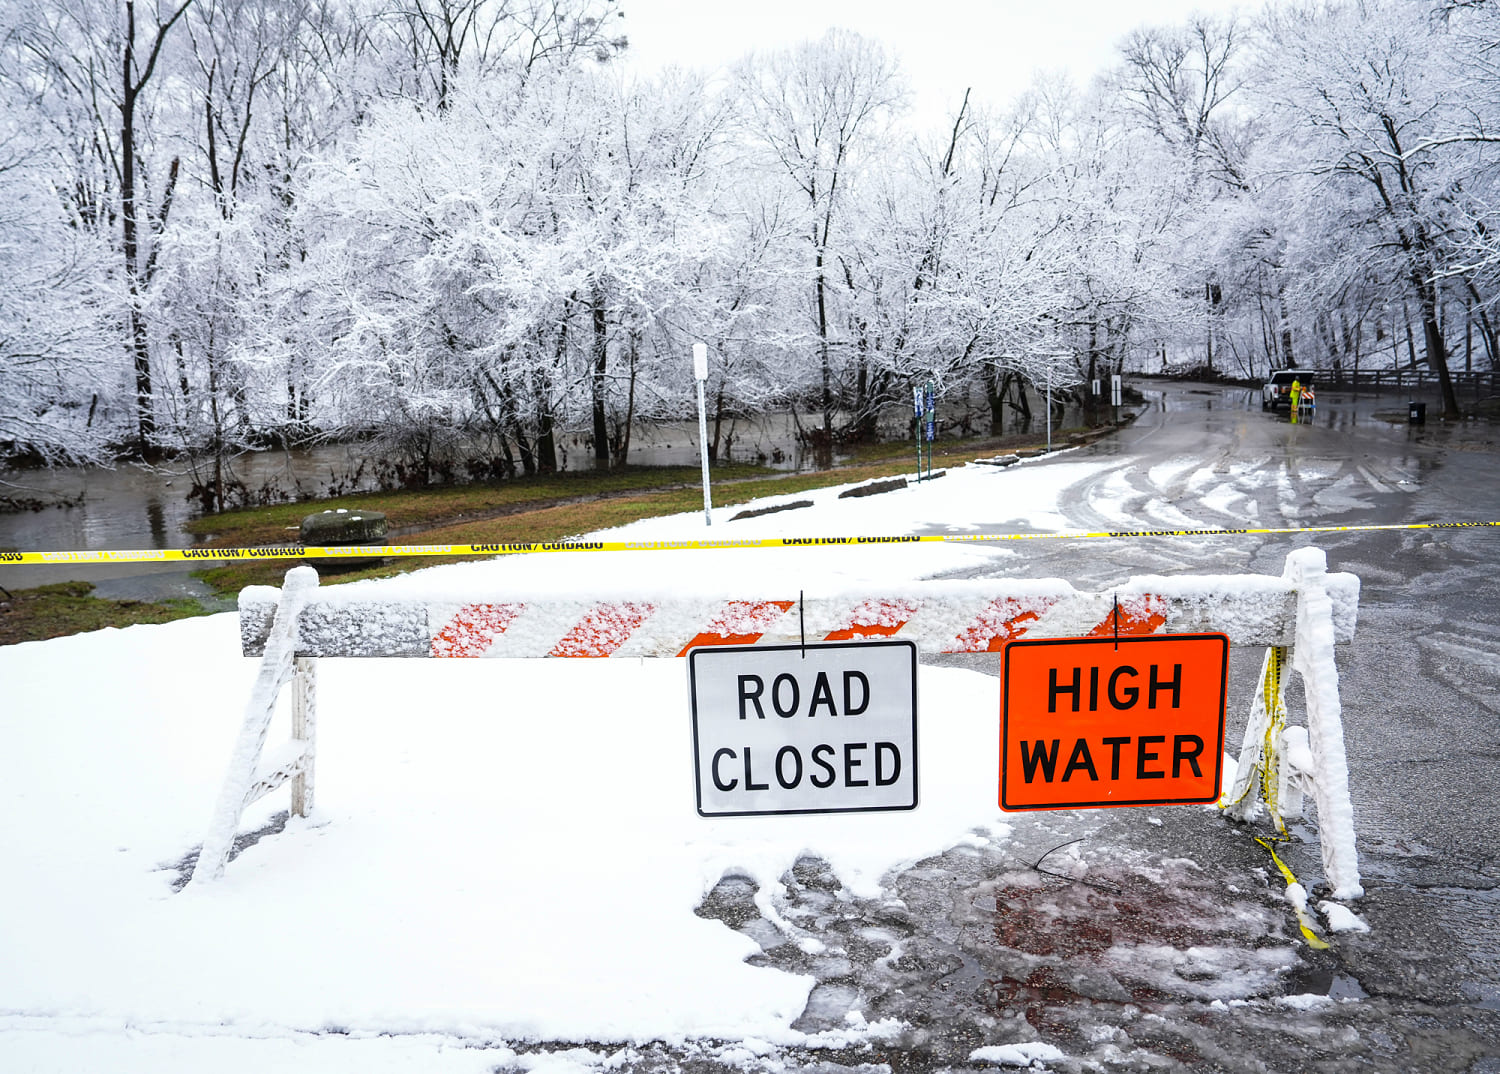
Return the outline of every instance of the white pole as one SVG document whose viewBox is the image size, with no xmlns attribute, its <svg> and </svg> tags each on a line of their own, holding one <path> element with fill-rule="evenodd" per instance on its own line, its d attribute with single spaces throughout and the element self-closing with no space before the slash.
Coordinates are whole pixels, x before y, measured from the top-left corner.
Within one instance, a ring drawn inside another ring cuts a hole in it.
<svg viewBox="0 0 1500 1074">
<path fill-rule="evenodd" d="M 1051 364 L 1050 359 L 1047 368 L 1046 391 L 1047 429 L 1047 452 L 1050 453 L 1052 448 L 1051 389 Z"/>
<path fill-rule="evenodd" d="M 694 373 L 697 384 L 701 463 L 704 505 L 705 524 L 711 527 L 711 502 L 706 417 L 705 384 L 708 375 L 707 352 L 706 344 L 697 341 L 693 346 Z"/>
</svg>

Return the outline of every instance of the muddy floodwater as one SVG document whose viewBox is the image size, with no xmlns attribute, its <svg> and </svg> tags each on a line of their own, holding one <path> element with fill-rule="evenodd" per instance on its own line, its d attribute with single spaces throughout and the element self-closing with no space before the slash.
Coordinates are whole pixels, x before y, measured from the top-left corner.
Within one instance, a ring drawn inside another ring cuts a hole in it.
<svg viewBox="0 0 1500 1074">
<path fill-rule="evenodd" d="M 0 512 L 0 547 L 29 551 L 189 548 L 197 541 L 183 528 L 202 511 L 189 497 L 195 478 L 186 466 L 169 462 L 155 466 L 123 463 L 113 468 L 61 468 L 0 473 L 0 496 L 55 505 L 36 510 Z M 264 490 L 275 499 L 299 489 L 304 496 L 323 493 L 334 484 L 360 491 L 374 486 L 369 478 L 352 483 L 351 475 L 372 470 L 360 445 L 338 445 L 307 449 L 245 453 L 232 460 L 233 475 L 255 495 Z M 31 565 L 6 569 L 4 585 L 26 587 L 76 579 L 94 582 L 97 595 L 136 599 L 205 595 L 208 591 L 181 562 L 139 565 Z M 739 427 L 733 457 L 789 470 L 811 464 L 797 448 L 792 422 L 784 416 L 778 420 Z M 697 427 L 684 424 L 639 431 L 633 438 L 631 462 L 642 465 L 694 465 L 698 463 Z M 590 465 L 579 438 L 568 433 L 560 443 L 568 466 Z"/>
<path fill-rule="evenodd" d="M 170 463 L 153 466 L 125 463 L 109 469 L 60 467 L 48 470 L 0 471 L 0 498 L 49 504 L 39 510 L 0 511 L 0 548 L 27 551 L 111 550 L 189 548 L 198 542 L 182 528 L 202 511 L 189 497 L 195 478 L 187 465 Z M 265 491 L 273 500 L 297 490 L 299 498 L 324 494 L 331 485 L 353 491 L 371 488 L 369 461 L 360 445 L 335 445 L 316 448 L 245 453 L 232 459 L 232 473 L 254 495 Z M 0 583 L 16 589 L 77 579 L 95 583 L 97 596 L 123 599 L 208 598 L 210 589 L 191 577 L 191 567 L 180 563 L 118 565 L 55 564 L 6 567 Z M 814 457 L 797 439 L 797 424 L 788 413 L 726 423 L 723 432 L 729 458 L 793 472 L 815 467 Z M 700 460 L 697 422 L 638 428 L 632 435 L 630 463 L 643 466 L 697 466 Z M 564 468 L 576 470 L 594 465 L 582 432 L 562 434 L 558 446 Z M 953 408 L 973 429 L 984 430 L 987 417 L 970 408 Z M 882 436 L 899 439 L 903 417 L 893 413 L 882 423 Z M 1076 410 L 1068 409 L 1058 424 L 1082 420 Z M 808 414 L 800 418 L 802 428 L 813 428 L 819 418 Z M 1041 411 L 1030 425 L 1038 432 L 1046 427 Z M 365 479 L 351 481 L 364 465 Z M 1008 431 L 1026 431 L 1023 426 L 1008 426 Z"/>
</svg>

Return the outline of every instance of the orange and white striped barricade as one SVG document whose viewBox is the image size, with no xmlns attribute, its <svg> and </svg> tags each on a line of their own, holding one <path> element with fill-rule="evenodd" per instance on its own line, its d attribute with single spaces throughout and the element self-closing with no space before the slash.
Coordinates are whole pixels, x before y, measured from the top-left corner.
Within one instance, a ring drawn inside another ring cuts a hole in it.
<svg viewBox="0 0 1500 1074">
<path fill-rule="evenodd" d="M 317 659 L 359 657 L 465 658 L 535 658 L 679 657 L 700 646 L 792 645 L 811 642 L 910 639 L 922 653 L 998 653 L 1007 640 L 1221 631 L 1236 646 L 1265 646 L 1274 653 L 1296 652 L 1292 664 L 1307 680 L 1312 754 L 1338 754 L 1309 773 L 1291 771 L 1280 739 L 1267 745 L 1266 716 L 1280 702 L 1279 678 L 1269 699 L 1259 691 L 1233 786 L 1244 791 L 1261 770 L 1287 771 L 1282 783 L 1315 789 L 1325 832 L 1331 820 L 1349 827 L 1337 845 L 1353 847 L 1333 645 L 1353 639 L 1360 583 L 1353 574 L 1327 573 L 1322 551 L 1304 548 L 1290 555 L 1284 576 L 1138 576 L 1104 592 L 1081 592 L 1062 579 L 1005 579 L 919 582 L 864 588 L 691 593 L 626 587 L 577 595 L 517 587 L 489 593 L 434 591 L 421 599 L 382 596 L 379 587 L 319 589 L 316 571 L 304 565 L 289 570 L 282 588 L 250 586 L 239 597 L 242 652 L 263 659 L 220 799 L 192 879 L 222 876 L 243 809 L 288 780 L 293 784 L 292 813 L 305 816 L 312 805 L 315 750 L 315 676 Z M 294 688 L 292 740 L 263 760 L 265 737 L 280 689 L 289 681 Z M 1327 865 L 1331 884 L 1346 893 L 1358 887 L 1357 864 L 1347 855 Z M 1317 786 L 1319 772 L 1342 785 Z M 1248 817 L 1251 807 L 1240 801 L 1236 814 Z M 1285 795 L 1277 810 L 1297 805 Z"/>
</svg>

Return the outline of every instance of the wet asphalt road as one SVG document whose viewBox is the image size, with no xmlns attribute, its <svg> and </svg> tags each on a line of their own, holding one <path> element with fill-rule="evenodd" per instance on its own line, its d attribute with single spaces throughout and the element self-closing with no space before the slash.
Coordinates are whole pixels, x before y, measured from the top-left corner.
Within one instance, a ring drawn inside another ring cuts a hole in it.
<svg viewBox="0 0 1500 1074">
<path fill-rule="evenodd" d="M 984 1069 L 969 1057 L 975 1048 L 1040 1041 L 1061 1052 L 1041 1065 L 1056 1071 L 1500 1071 L 1500 813 L 1494 802 L 1500 768 L 1500 529 L 1024 542 L 978 574 L 1065 578 L 1081 589 L 1101 589 L 1135 574 L 1281 572 L 1286 553 L 1311 542 L 1325 550 L 1331 568 L 1363 579 L 1357 640 L 1337 652 L 1364 898 L 1353 905 L 1372 931 L 1332 933 L 1332 950 L 1313 951 L 1302 941 L 1273 864 L 1251 837 L 1267 828 L 1229 824 L 1210 806 L 1007 815 L 1010 832 L 978 830 L 969 842 L 895 877 L 882 900 L 853 900 L 819 861 L 805 859 L 786 877 L 776 905 L 796 930 L 791 936 L 759 917 L 748 881 L 727 876 L 699 911 L 759 940 L 762 961 L 820 979 L 798 1028 L 815 1031 L 843 1026 L 849 1010 L 906 1024 L 899 1037 L 876 1048 L 772 1054 L 750 1068 L 941 1070 Z M 1405 398 L 1324 394 L 1310 423 L 1261 412 L 1258 396 L 1242 389 L 1167 384 L 1147 388 L 1147 410 L 1118 436 L 1037 464 L 1117 458 L 1120 464 L 1066 487 L 1062 509 L 1071 530 L 1313 526 L 1500 520 L 1500 427 L 1485 422 L 1406 424 Z M 1234 650 L 1226 744 L 1236 753 L 1261 652 Z M 1320 899 L 1316 815 L 1295 824 L 1285 860 Z M 634 1056 L 638 1069 L 722 1069 L 710 1056 L 657 1046 Z M 980 520 L 992 532 L 1014 532 L 1024 506 L 997 497 Z M 1300 679 L 1289 676 L 1291 722 L 1303 722 Z M 948 660 L 994 674 L 994 657 L 959 657 Z"/>
<path fill-rule="evenodd" d="M 1354 572 L 1363 582 L 1357 638 L 1337 653 L 1364 898 L 1353 905 L 1371 931 L 1331 934 L 1332 950 L 1314 952 L 1301 938 L 1278 872 L 1251 836 L 1269 829 L 1227 823 L 1212 806 L 1007 814 L 960 845 L 894 876 L 879 899 L 854 898 L 819 860 L 803 858 L 772 897 L 785 929 L 761 917 L 750 881 L 727 875 L 697 911 L 758 941 L 755 961 L 818 979 L 798 1028 L 811 1033 L 849 1028 L 851 1016 L 898 1025 L 886 1039 L 792 1050 L 732 1041 L 580 1045 L 619 1056 L 610 1069 L 671 1072 L 960 1071 L 995 1068 L 970 1056 L 978 1048 L 1024 1045 L 1051 1071 L 1428 1072 L 1500 1073 L 1500 812 L 1493 803 L 1500 770 L 1500 529 L 1013 542 L 979 574 L 1063 578 L 1081 589 L 1101 589 L 1136 574 L 1280 573 L 1288 551 L 1312 543 L 1325 550 L 1331 570 Z M 1407 426 L 1404 398 L 1323 394 L 1310 424 L 1262 412 L 1255 393 L 1210 385 L 1146 385 L 1148 407 L 1116 436 L 1027 465 L 1060 469 L 1079 459 L 1112 464 L 1064 487 L 1061 512 L 1072 531 L 1500 521 L 1500 425 L 1477 422 Z M 1261 652 L 1233 652 L 1226 744 L 1237 750 Z M 1296 824 L 1284 857 L 1318 900 L 1317 816 Z M 1005 500 L 1003 474 L 996 474 L 997 497 L 973 520 L 994 533 L 1015 532 L 1029 505 Z M 564 1042 L 534 1046 L 507 1069 L 527 1070 Z M 995 656 L 934 659 L 995 674 Z M 1300 681 L 1289 677 L 1292 722 L 1301 722 Z"/>
</svg>

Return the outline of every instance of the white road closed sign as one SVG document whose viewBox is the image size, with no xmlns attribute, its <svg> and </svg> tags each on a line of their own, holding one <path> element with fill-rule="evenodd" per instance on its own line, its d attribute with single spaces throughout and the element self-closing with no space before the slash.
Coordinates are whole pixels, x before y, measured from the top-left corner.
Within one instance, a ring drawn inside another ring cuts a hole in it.
<svg viewBox="0 0 1500 1074">
<path fill-rule="evenodd" d="M 913 809 L 918 801 L 916 721 L 916 648 L 911 641 L 877 641 L 783 646 L 715 646 L 693 649 L 688 655 L 698 813 L 704 816 L 815 813 Z"/>
</svg>

